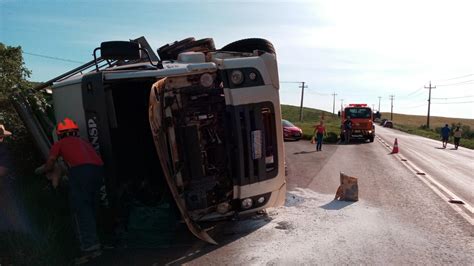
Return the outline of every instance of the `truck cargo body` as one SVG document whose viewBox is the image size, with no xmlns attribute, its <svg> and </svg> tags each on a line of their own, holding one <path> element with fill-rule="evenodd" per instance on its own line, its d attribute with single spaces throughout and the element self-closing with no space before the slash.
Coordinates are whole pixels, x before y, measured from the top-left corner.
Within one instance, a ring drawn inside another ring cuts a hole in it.
<svg viewBox="0 0 474 266">
<path fill-rule="evenodd" d="M 213 242 L 196 222 L 255 212 L 269 207 L 282 205 L 285 199 L 286 185 L 284 170 L 284 153 L 279 96 L 278 74 L 275 55 L 267 53 L 256 55 L 239 56 L 213 52 L 206 61 L 191 62 L 196 55 L 189 60 L 165 62 L 162 69 L 148 69 L 145 63 L 116 67 L 72 77 L 53 85 L 54 110 L 57 122 L 67 117 L 73 119 L 78 123 L 82 137 L 87 138 L 104 160 L 106 171 L 105 188 L 108 203 L 111 208 L 120 208 L 131 193 L 142 202 L 152 205 L 161 200 L 164 194 L 170 191 L 184 219 L 194 234 L 206 241 Z M 228 79 L 236 70 L 241 72 L 245 78 L 241 84 L 235 85 Z"/>
</svg>

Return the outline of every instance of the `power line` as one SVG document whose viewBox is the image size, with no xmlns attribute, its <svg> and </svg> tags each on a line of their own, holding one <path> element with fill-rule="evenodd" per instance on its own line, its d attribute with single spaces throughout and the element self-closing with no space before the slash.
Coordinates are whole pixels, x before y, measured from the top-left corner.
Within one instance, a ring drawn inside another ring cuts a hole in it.
<svg viewBox="0 0 474 266">
<path fill-rule="evenodd" d="M 463 102 L 446 102 L 432 103 L 433 104 L 459 104 L 470 103 L 474 103 L 474 101 L 467 101 Z"/>
<path fill-rule="evenodd" d="M 406 95 L 405 97 L 407 97 L 411 95 L 415 94 L 421 90 L 423 90 L 423 87 L 422 87 L 420 88 L 419 88 L 416 90 Z"/>
<path fill-rule="evenodd" d="M 403 107 L 398 107 L 401 109 L 408 109 L 417 108 L 425 106 L 424 104 L 420 105 L 413 106 Z"/>
<path fill-rule="evenodd" d="M 431 98 L 434 99 L 438 99 L 442 100 L 455 99 L 466 98 L 470 98 L 474 97 L 474 95 L 465 95 L 467 96 L 454 97 L 438 98 Z"/>
<path fill-rule="evenodd" d="M 462 78 L 472 76 L 474 76 L 474 72 L 473 74 L 469 74 L 465 75 L 452 78 L 441 80 L 438 81 L 446 81 Z"/>
<path fill-rule="evenodd" d="M 66 62 L 81 64 L 85 64 L 85 62 L 77 61 L 69 59 L 68 59 L 57 57 L 50 56 L 38 54 L 22 51 L 23 53 L 28 55 L 40 57 L 49 59 L 54 60 Z"/>
<path fill-rule="evenodd" d="M 474 80 L 469 80 L 465 81 L 456 83 L 446 84 L 436 85 L 439 86 L 450 86 L 462 84 L 467 84 L 465 83 L 469 84 L 474 83 Z"/>
</svg>

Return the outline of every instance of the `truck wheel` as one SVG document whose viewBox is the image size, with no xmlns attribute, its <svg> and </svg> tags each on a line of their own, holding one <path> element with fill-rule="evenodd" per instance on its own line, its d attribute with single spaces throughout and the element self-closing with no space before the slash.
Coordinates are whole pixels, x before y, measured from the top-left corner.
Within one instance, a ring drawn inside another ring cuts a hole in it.
<svg viewBox="0 0 474 266">
<path fill-rule="evenodd" d="M 369 142 L 374 142 L 374 136 L 371 136 L 369 140 L 371 141 Z"/>
<path fill-rule="evenodd" d="M 258 38 L 251 38 L 247 39 L 244 39 L 237 41 L 231 43 L 221 48 L 220 51 L 239 52 L 249 53 L 253 53 L 254 50 L 260 50 L 268 53 L 275 54 L 276 54 L 273 44 L 268 41 L 264 39 Z"/>
<path fill-rule="evenodd" d="M 343 134 L 340 134 L 340 138 L 341 142 L 344 142 L 345 140 L 345 138 Z"/>
<path fill-rule="evenodd" d="M 174 60 L 176 59 L 176 55 L 175 55 L 177 50 L 182 50 L 186 45 L 195 41 L 195 37 L 190 37 L 180 41 L 176 41 L 173 43 L 164 45 L 157 50 L 159 56 L 161 60 Z"/>
<path fill-rule="evenodd" d="M 163 46 L 158 49 L 158 54 L 161 60 L 176 60 L 179 54 L 183 52 L 187 52 L 191 51 L 198 52 L 202 52 L 215 51 L 215 47 L 213 39 L 209 38 L 204 39 L 196 40 L 192 37 L 170 44 L 168 44 Z"/>
</svg>

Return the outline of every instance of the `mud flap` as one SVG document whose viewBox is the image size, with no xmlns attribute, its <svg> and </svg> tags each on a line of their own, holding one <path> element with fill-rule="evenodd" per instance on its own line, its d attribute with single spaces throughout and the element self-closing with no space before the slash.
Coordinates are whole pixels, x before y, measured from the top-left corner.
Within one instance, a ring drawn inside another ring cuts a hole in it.
<svg viewBox="0 0 474 266">
<path fill-rule="evenodd" d="M 217 245 L 217 242 L 211 238 L 205 230 L 201 229 L 199 225 L 192 221 L 184 202 L 178 191 L 175 177 L 176 171 L 168 152 L 167 138 L 166 134 L 167 130 L 163 122 L 164 115 L 162 102 L 163 98 L 163 92 L 167 78 L 163 78 L 153 85 L 150 92 L 149 107 L 149 120 L 155 146 L 164 174 L 166 180 L 169 186 L 171 193 L 188 228 L 196 237 L 206 242 Z"/>
</svg>

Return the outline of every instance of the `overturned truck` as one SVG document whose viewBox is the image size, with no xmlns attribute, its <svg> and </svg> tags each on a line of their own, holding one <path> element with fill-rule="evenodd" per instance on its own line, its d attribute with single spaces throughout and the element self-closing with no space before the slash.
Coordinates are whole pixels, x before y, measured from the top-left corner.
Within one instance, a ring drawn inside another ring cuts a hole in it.
<svg viewBox="0 0 474 266">
<path fill-rule="evenodd" d="M 67 117 L 76 121 L 80 128 L 81 136 L 89 140 L 105 162 L 106 174 L 104 200 L 110 209 L 119 210 L 130 198 L 152 205 L 161 199 L 164 193 L 170 194 L 191 232 L 199 238 L 210 243 L 216 242 L 197 224 L 201 221 L 213 220 L 241 214 L 253 213 L 269 207 L 282 205 L 285 199 L 286 187 L 277 62 L 273 45 L 264 39 L 246 39 L 232 43 L 216 50 L 212 39 L 197 40 L 190 38 L 160 47 L 156 56 L 145 39 L 141 38 L 127 42 L 105 42 L 94 50 L 94 60 L 46 83 L 36 89 L 43 89 L 51 85 L 55 121 L 59 121 Z M 100 57 L 95 55 L 100 51 Z"/>
</svg>

